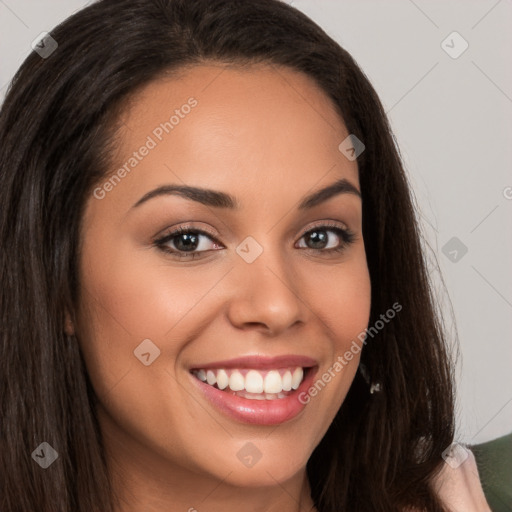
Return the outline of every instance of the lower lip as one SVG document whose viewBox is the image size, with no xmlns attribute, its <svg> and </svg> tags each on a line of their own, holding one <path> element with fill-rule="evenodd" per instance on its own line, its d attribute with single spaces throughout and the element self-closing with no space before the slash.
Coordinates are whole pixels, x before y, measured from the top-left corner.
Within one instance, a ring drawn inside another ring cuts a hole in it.
<svg viewBox="0 0 512 512">
<path fill-rule="evenodd" d="M 231 392 L 222 391 L 201 381 L 192 374 L 189 375 L 202 392 L 211 403 L 222 412 L 228 416 L 240 422 L 261 425 L 274 425 L 283 423 L 294 418 L 305 408 L 306 404 L 299 401 L 299 396 L 305 396 L 304 394 L 310 386 L 317 371 L 317 367 L 308 369 L 306 377 L 299 386 L 299 388 L 284 398 L 271 400 L 264 400 L 248 399 L 231 394 Z"/>
</svg>

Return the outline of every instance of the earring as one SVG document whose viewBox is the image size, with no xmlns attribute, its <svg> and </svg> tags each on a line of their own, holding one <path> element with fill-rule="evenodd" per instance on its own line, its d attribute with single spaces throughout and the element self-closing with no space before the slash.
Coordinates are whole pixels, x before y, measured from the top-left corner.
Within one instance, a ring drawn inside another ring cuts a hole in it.
<svg viewBox="0 0 512 512">
<path fill-rule="evenodd" d="M 380 392 L 381 390 L 381 383 L 379 382 L 375 382 L 377 383 L 372 383 L 370 389 L 370 394 L 372 394 L 375 392 Z"/>
<path fill-rule="evenodd" d="M 360 362 L 359 368 L 358 368 L 362 376 L 370 388 L 369 390 L 370 394 L 373 394 L 382 390 L 382 383 L 379 381 L 371 381 L 371 379 L 368 370 L 364 364 Z"/>
</svg>

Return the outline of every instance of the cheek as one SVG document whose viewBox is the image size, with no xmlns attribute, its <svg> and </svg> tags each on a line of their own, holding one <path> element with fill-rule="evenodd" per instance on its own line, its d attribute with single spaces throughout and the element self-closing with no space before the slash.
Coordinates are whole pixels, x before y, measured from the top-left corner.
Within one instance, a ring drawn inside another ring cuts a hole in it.
<svg viewBox="0 0 512 512">
<path fill-rule="evenodd" d="M 141 370 L 151 368 L 153 377 L 157 379 L 155 369 L 165 365 L 170 372 L 181 363 L 180 354 L 189 341 L 200 337 L 202 330 L 216 318 L 218 302 L 216 286 L 227 270 L 215 265 L 200 267 L 185 266 L 174 260 L 167 260 L 153 247 L 136 248 L 130 241 L 116 240 L 115 244 L 109 242 L 109 238 L 101 232 L 94 233 L 90 232 L 83 251 L 81 264 L 82 302 L 79 332 L 90 377 L 98 394 L 107 393 L 130 371 L 130 378 Z M 148 367 L 144 366 L 136 356 L 140 347 L 152 346 L 143 340 L 149 340 L 155 345 L 150 358 L 159 351 L 163 355 Z M 159 377 L 167 382 L 170 376 L 167 372 Z"/>
<path fill-rule="evenodd" d="M 325 363 L 316 376 L 315 381 L 303 398 L 317 403 L 319 417 L 323 416 L 325 430 L 339 409 L 351 385 L 357 370 L 360 358 L 365 331 L 369 323 L 371 300 L 371 284 L 364 251 L 358 251 L 355 256 L 338 265 L 315 272 L 314 276 L 304 277 L 310 298 L 308 302 L 324 329 L 326 336 L 331 342 Z"/>
<path fill-rule="evenodd" d="M 110 246 L 103 242 L 101 236 L 94 237 L 91 233 L 84 249 L 81 265 L 81 278 L 82 290 L 79 332 L 91 379 L 96 383 L 97 392 L 110 389 L 135 365 L 142 365 L 133 352 L 146 339 L 152 340 L 159 349 L 163 349 L 161 341 L 166 333 L 172 332 L 173 327 L 197 299 L 197 294 L 179 275 L 170 277 L 164 266 L 148 266 L 148 248 L 138 252 L 131 247 L 124 247 L 122 242 Z M 174 347 L 170 345 L 165 348 L 167 353 L 173 353 Z"/>
<path fill-rule="evenodd" d="M 101 419 L 108 432 L 111 418 L 132 436 L 148 443 L 163 442 L 168 452 L 181 457 L 178 447 L 184 445 L 188 434 L 184 431 L 180 414 L 190 408 L 188 397 L 176 377 L 173 367 L 179 365 L 180 352 L 190 339 L 199 336 L 201 326 L 198 321 L 199 312 L 205 313 L 205 307 L 197 307 L 205 293 L 219 280 L 217 276 L 200 275 L 192 270 L 186 272 L 165 263 L 155 264 L 147 249 L 139 252 L 117 246 L 106 259 L 107 249 L 100 251 L 97 246 L 84 249 L 81 269 L 83 289 L 78 331 L 89 377 L 100 403 Z M 220 436 L 218 424 L 200 425 L 205 435 L 210 432 L 211 436 Z M 139 346 L 144 346 L 144 353 L 149 353 L 150 364 L 146 365 L 136 354 L 142 355 Z M 169 437 L 169 432 L 174 432 L 174 438 Z"/>
<path fill-rule="evenodd" d="M 146 337 L 150 335 L 161 337 L 171 330 L 174 324 L 188 312 L 193 305 L 198 303 L 208 286 L 204 275 L 198 276 L 197 272 L 180 270 L 176 267 L 164 263 L 156 265 L 149 252 L 154 249 L 146 249 L 138 253 L 130 249 L 118 252 L 107 267 L 102 261 L 91 259 L 86 264 L 90 269 L 87 273 L 87 285 L 97 300 L 98 306 L 102 308 L 127 331 L 136 337 Z M 123 252 L 127 256 L 123 259 Z"/>
<path fill-rule="evenodd" d="M 314 274 L 306 277 L 308 283 L 307 287 L 312 308 L 323 324 L 328 330 L 328 336 L 333 342 L 332 347 L 338 352 L 345 351 L 354 339 L 356 340 L 367 327 L 369 322 L 371 301 L 371 285 L 364 250 L 356 253 L 351 259 L 331 267 L 319 268 Z"/>
<path fill-rule="evenodd" d="M 366 259 L 358 261 L 351 273 L 346 274 L 339 280 L 339 289 L 332 288 L 331 304 L 336 304 L 336 314 L 331 307 L 332 313 L 329 317 L 330 325 L 337 334 L 334 346 L 336 353 L 333 362 L 334 370 L 346 374 L 345 379 L 351 383 L 358 367 L 361 350 L 363 346 L 364 334 L 369 324 L 371 301 L 371 286 L 369 274 L 366 263 Z"/>
</svg>

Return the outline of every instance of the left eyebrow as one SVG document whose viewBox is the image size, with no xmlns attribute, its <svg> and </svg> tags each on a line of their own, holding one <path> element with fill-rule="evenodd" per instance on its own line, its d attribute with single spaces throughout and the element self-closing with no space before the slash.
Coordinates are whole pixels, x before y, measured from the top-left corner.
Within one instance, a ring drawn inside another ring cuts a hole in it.
<svg viewBox="0 0 512 512">
<path fill-rule="evenodd" d="M 176 185 L 163 185 L 147 193 L 132 206 L 132 209 L 153 198 L 164 195 L 178 195 L 211 207 L 235 209 L 240 209 L 240 202 L 234 197 L 224 192 L 197 187 Z M 312 208 L 323 202 L 339 194 L 353 194 L 360 198 L 362 193 L 350 182 L 343 178 L 324 188 L 314 192 L 302 199 L 298 207 L 299 211 Z"/>
<path fill-rule="evenodd" d="M 349 181 L 347 179 L 343 178 L 324 188 L 312 193 L 304 198 L 301 202 L 298 207 L 299 210 L 309 209 L 337 195 L 342 194 L 352 194 L 362 199 L 360 191 Z"/>
</svg>

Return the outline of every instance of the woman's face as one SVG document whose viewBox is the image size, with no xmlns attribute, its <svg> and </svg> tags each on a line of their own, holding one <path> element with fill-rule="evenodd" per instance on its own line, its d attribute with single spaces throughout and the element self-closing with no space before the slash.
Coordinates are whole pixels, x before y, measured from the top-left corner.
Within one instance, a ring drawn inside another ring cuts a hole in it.
<svg viewBox="0 0 512 512">
<path fill-rule="evenodd" d="M 81 303 L 76 330 L 98 401 L 98 415 L 108 451 L 123 470 L 170 477 L 176 482 L 185 474 L 251 487 L 274 485 L 303 472 L 308 458 L 327 430 L 344 399 L 355 374 L 360 356 L 353 342 L 369 323 L 370 283 L 362 234 L 362 212 L 357 163 L 338 149 L 349 134 L 328 98 L 308 77 L 294 71 L 266 66 L 238 69 L 211 65 L 192 68 L 176 77 L 157 80 L 138 93 L 124 112 L 111 177 L 98 184 L 87 203 L 81 232 L 83 247 L 80 255 Z M 306 202 L 306 198 L 344 179 L 346 186 Z M 204 190 L 179 195 L 159 187 L 186 187 Z M 354 233 L 349 244 L 339 228 Z M 179 227 L 190 231 L 169 236 Z"/>
</svg>

